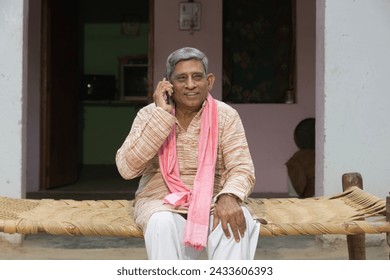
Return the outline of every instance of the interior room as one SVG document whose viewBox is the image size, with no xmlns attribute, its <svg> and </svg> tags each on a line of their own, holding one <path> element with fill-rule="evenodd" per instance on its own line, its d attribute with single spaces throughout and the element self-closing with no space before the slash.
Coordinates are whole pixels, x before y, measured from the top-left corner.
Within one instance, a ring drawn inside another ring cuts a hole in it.
<svg viewBox="0 0 390 280">
<path fill-rule="evenodd" d="M 79 25 L 81 33 L 79 46 L 82 66 L 80 113 L 81 125 L 79 129 L 80 141 L 79 177 L 76 182 L 60 189 L 68 191 L 79 191 L 84 190 L 88 193 L 92 191 L 94 198 L 100 194 L 104 197 L 109 199 L 132 197 L 137 186 L 138 179 L 127 181 L 123 180 L 118 173 L 115 166 L 115 154 L 129 131 L 133 119 L 138 109 L 148 103 L 148 79 L 149 15 L 149 1 L 137 1 L 115 0 L 108 5 L 104 2 L 84 0 L 79 1 Z"/>
</svg>

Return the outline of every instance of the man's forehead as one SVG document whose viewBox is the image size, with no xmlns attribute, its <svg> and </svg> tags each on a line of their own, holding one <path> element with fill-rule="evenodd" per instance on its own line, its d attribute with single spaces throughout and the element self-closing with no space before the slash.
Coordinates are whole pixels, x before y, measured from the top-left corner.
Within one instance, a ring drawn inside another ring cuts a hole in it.
<svg viewBox="0 0 390 280">
<path fill-rule="evenodd" d="M 200 74 L 204 74 L 204 70 L 203 72 L 201 69 L 198 71 L 184 71 L 176 72 L 175 70 L 174 75 L 178 76 L 179 75 L 189 75 Z"/>
<path fill-rule="evenodd" d="M 190 59 L 192 60 L 183 60 L 178 62 L 175 67 L 174 72 L 175 75 L 190 75 L 198 73 L 205 73 L 205 70 L 202 62 L 198 60 L 194 59 Z"/>
</svg>

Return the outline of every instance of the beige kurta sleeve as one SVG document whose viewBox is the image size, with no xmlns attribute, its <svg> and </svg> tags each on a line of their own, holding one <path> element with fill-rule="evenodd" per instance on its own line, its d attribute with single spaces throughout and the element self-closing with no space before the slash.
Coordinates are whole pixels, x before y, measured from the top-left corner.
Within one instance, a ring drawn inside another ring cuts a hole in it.
<svg viewBox="0 0 390 280">
<path fill-rule="evenodd" d="M 239 115 L 236 110 L 232 109 L 228 110 L 221 105 L 221 113 L 224 114 L 222 128 L 220 142 L 220 146 L 223 162 L 221 181 L 222 189 L 215 198 L 215 201 L 222 193 L 230 193 L 245 201 L 253 190 L 255 181 L 255 172 L 243 125 Z M 225 109 L 228 111 L 224 113 Z"/>
<path fill-rule="evenodd" d="M 117 152 L 116 155 L 116 164 L 119 172 L 124 179 L 131 179 L 140 176 L 143 172 L 150 160 L 154 157 L 169 134 L 176 120 L 176 118 L 161 108 L 157 107 L 153 104 L 150 104 L 139 111 L 133 123 L 130 131 L 124 142 Z"/>
</svg>

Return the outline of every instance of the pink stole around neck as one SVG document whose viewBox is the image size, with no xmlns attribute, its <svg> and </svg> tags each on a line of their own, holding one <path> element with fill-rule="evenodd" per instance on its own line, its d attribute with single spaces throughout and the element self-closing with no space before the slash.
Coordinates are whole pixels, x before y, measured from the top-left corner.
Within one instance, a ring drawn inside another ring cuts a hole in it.
<svg viewBox="0 0 390 280">
<path fill-rule="evenodd" d="M 215 167 L 217 155 L 218 141 L 218 114 L 216 102 L 209 92 L 201 118 L 201 125 L 198 148 L 198 167 L 194 182 L 192 191 L 181 181 L 177 156 L 176 145 L 176 125 L 173 126 L 172 130 L 163 144 L 158 153 L 161 173 L 168 187 L 170 193 L 164 197 L 164 202 L 171 205 L 188 207 L 188 214 L 185 229 L 184 244 L 202 251 L 202 247 L 206 247 L 208 234 L 210 211 L 214 186 Z"/>
</svg>

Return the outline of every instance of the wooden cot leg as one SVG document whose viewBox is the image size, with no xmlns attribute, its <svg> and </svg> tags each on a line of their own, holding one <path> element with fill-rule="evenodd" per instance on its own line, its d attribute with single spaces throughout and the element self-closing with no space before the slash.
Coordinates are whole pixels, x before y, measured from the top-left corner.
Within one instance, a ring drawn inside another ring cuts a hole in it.
<svg viewBox="0 0 390 280">
<path fill-rule="evenodd" d="M 355 235 L 347 235 L 347 240 L 349 259 L 352 260 L 365 260 L 366 258 L 365 238 L 365 234 L 357 234 Z M 347 173 L 342 175 L 342 181 L 343 191 L 345 191 L 349 188 L 353 186 L 363 189 L 363 182 L 361 174 L 357 173 Z"/>
<path fill-rule="evenodd" d="M 390 196 L 388 196 L 387 195 L 386 202 L 386 218 L 387 222 L 390 222 Z M 387 241 L 387 245 L 388 243 L 389 248 L 390 249 L 390 233 L 386 233 Z M 389 254 L 389 261 L 390 259 L 390 253 Z M 390 195 L 390 191 L 389 194 Z M 389 249 L 389 252 L 390 252 L 390 251 Z"/>
</svg>

